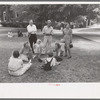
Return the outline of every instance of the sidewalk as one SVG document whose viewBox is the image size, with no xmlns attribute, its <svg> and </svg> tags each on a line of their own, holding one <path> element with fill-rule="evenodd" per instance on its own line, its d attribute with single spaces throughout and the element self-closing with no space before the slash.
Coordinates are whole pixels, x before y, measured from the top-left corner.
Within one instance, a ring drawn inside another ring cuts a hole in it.
<svg viewBox="0 0 100 100">
<path fill-rule="evenodd" d="M 100 42 L 100 34 L 99 30 L 100 30 L 97 26 L 97 29 L 96 27 L 94 28 L 81 28 L 73 29 L 72 32 L 73 30 L 73 35 L 76 35 L 83 38 L 97 42 Z M 0 36 L 4 36 L 7 35 L 8 31 L 11 30 L 13 30 L 11 31 L 15 34 L 13 35 L 17 35 L 17 32 L 18 28 L 2 28 L 4 27 L 0 28 Z M 54 29 L 54 35 L 62 35 L 63 34 L 61 30 Z M 43 35 L 43 34 L 40 29 L 39 29 L 37 33 L 37 35 Z M 23 28 L 20 29 L 23 30 L 23 34 L 27 34 L 26 30 Z"/>
<path fill-rule="evenodd" d="M 99 42 L 100 42 L 100 32 L 98 31 L 94 32 L 96 31 L 91 31 L 92 32 L 87 31 L 89 32 L 85 31 L 90 29 L 93 30 L 95 29 L 96 30 L 96 28 L 79 28 L 77 29 L 73 29 L 72 32 L 73 30 L 73 35 L 77 35 L 78 36 L 92 41 Z M 61 30 L 57 30 L 55 29 L 54 31 L 54 35 L 62 35 L 63 34 Z M 42 33 L 43 32 L 39 31 L 38 30 L 37 35 L 42 35 Z M 97 29 L 99 29 L 98 27 Z"/>
<path fill-rule="evenodd" d="M 83 28 L 81 29 L 74 29 L 73 32 L 74 35 L 78 35 L 79 36 L 87 39 L 90 40 L 97 42 L 100 42 L 100 32 L 99 31 L 95 32 L 94 31 L 88 32 L 86 32 L 84 31 L 89 29 L 93 30 L 93 28 Z M 94 29 L 95 29 L 95 28 L 94 27 Z M 97 27 L 97 29 L 98 29 L 98 28 Z"/>
</svg>

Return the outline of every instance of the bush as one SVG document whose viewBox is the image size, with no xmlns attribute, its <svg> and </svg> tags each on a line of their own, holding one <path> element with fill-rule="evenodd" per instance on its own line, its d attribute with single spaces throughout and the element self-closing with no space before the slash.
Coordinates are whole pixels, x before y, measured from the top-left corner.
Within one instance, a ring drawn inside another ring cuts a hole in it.
<svg viewBox="0 0 100 100">
<path fill-rule="evenodd" d="M 15 27 L 26 28 L 28 24 L 29 23 L 23 22 L 1 22 L 2 26 L 5 27 Z"/>
<path fill-rule="evenodd" d="M 27 27 L 29 23 L 27 22 L 1 22 L 2 26 L 5 27 L 13 27 L 26 28 Z M 42 26 L 40 22 L 35 22 L 34 24 L 36 25 L 38 29 L 42 29 Z"/>
</svg>

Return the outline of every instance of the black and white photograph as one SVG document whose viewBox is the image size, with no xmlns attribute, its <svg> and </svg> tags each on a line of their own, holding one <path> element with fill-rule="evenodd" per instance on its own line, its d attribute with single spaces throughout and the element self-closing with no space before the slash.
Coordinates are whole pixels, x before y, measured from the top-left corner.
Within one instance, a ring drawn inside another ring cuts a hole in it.
<svg viewBox="0 0 100 100">
<path fill-rule="evenodd" d="M 64 4 L 18 4 L 14 3 L 16 4 L 0 4 L 0 83 L 49 83 L 53 82 L 56 83 L 61 82 L 59 83 L 82 82 L 100 82 L 100 4 Z"/>
<path fill-rule="evenodd" d="M 53 98 L 57 99 L 66 98 L 72 98 L 70 99 L 77 98 L 87 99 L 94 98 L 100 98 L 100 2 L 96 2 L 91 0 L 89 0 L 93 2 L 86 2 L 83 0 L 85 2 L 73 2 L 75 1 L 65 2 L 66 1 L 60 2 L 47 1 L 42 2 L 38 1 L 38 2 L 25 1 L 0 2 L 0 98 L 36 98 L 40 99 L 49 98 Z"/>
</svg>

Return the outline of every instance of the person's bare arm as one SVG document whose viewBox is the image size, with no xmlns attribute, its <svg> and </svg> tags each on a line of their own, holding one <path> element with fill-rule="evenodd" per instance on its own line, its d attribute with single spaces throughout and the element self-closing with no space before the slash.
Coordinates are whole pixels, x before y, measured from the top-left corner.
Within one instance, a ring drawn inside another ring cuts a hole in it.
<svg viewBox="0 0 100 100">
<path fill-rule="evenodd" d="M 22 49 L 18 52 L 21 54 L 23 53 L 23 48 L 20 48 Z"/>
<path fill-rule="evenodd" d="M 42 32 L 44 35 L 45 33 L 45 27 L 44 25 Z"/>
<path fill-rule="evenodd" d="M 63 27 L 61 30 L 63 34 L 63 37 L 65 35 Z"/>
<path fill-rule="evenodd" d="M 50 34 L 53 35 L 54 33 L 54 31 L 53 26 Z"/>
</svg>

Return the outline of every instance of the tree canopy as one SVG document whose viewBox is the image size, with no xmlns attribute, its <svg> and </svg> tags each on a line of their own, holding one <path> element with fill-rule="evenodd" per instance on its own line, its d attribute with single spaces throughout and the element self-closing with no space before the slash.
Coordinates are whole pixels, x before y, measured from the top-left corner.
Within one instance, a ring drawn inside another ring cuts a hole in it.
<svg viewBox="0 0 100 100">
<path fill-rule="evenodd" d="M 2 10 L 6 9 L 6 11 L 9 11 L 10 8 L 15 14 L 16 12 L 18 16 L 16 16 L 18 17 L 14 19 L 20 21 L 26 21 L 24 20 L 28 21 L 29 19 L 33 19 L 35 21 L 43 24 L 46 20 L 50 19 L 50 20 L 59 22 L 62 21 L 67 21 L 69 22 L 74 21 L 74 20 L 79 18 L 81 19 L 83 19 L 79 17 L 83 16 L 87 16 L 86 17 L 88 20 L 93 19 L 94 19 L 98 16 L 96 15 L 100 15 L 100 5 L 98 4 L 40 4 L 36 5 L 9 5 L 8 9 L 7 6 L 8 5 L 0 5 L 0 10 L 2 13 Z M 1 12 L 0 15 L 1 16 L 2 16 Z M 8 14 L 9 16 L 9 13 Z"/>
</svg>

